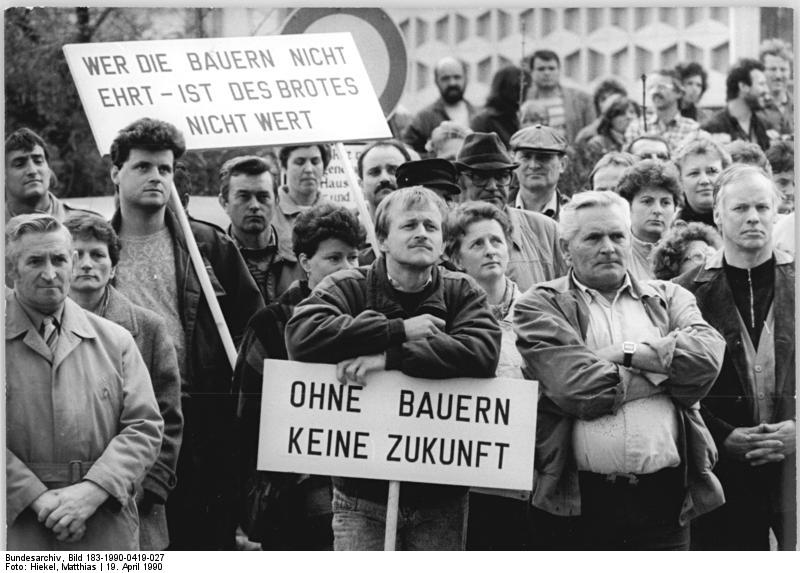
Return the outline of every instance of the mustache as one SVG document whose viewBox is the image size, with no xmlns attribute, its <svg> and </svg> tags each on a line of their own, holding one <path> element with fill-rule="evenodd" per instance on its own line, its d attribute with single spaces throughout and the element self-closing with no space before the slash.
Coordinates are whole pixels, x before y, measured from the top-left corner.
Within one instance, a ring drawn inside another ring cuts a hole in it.
<svg viewBox="0 0 800 573">
<path fill-rule="evenodd" d="M 387 190 L 393 191 L 397 189 L 397 184 L 387 180 L 384 180 L 379 183 L 376 189 L 376 191 Z"/>
</svg>

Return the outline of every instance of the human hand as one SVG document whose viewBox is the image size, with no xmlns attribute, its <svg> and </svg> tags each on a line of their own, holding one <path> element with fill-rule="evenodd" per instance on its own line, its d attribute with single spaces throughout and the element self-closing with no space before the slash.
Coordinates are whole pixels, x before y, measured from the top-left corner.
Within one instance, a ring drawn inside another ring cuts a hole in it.
<svg viewBox="0 0 800 573">
<path fill-rule="evenodd" d="M 360 385 L 366 385 L 366 375 L 371 372 L 385 370 L 386 360 L 386 354 L 381 354 L 361 356 L 345 360 L 337 364 L 336 369 L 336 375 L 339 382 L 344 384 L 353 383 Z"/>
<path fill-rule="evenodd" d="M 765 439 L 766 434 L 763 432 L 759 432 L 759 426 L 753 427 L 745 427 L 735 428 L 728 436 L 723 443 L 723 447 L 727 455 L 739 461 L 749 461 L 753 457 L 755 462 L 765 456 L 772 456 L 782 445 L 779 440 L 769 439 Z"/>
<path fill-rule="evenodd" d="M 424 314 L 404 320 L 404 324 L 406 339 L 409 341 L 436 335 L 443 332 L 446 324 L 444 320 L 429 314 Z"/>
<path fill-rule="evenodd" d="M 60 503 L 60 499 L 56 491 L 58 490 L 47 490 L 34 500 L 29 506 L 37 516 L 39 522 L 45 521 L 53 511 L 57 508 Z"/>
<path fill-rule="evenodd" d="M 93 482 L 85 480 L 76 484 L 59 489 L 53 490 L 58 496 L 60 503 L 49 515 L 44 522 L 45 526 L 52 529 L 59 541 L 79 540 L 82 535 L 81 529 L 85 530 L 85 522 L 109 496 L 108 492 Z"/>
<path fill-rule="evenodd" d="M 781 461 L 796 451 L 796 429 L 794 420 L 786 420 L 772 424 L 763 423 L 756 427 L 756 432 L 751 436 L 759 446 L 751 451 L 745 456 L 753 466 L 762 465 L 766 463 Z"/>
</svg>

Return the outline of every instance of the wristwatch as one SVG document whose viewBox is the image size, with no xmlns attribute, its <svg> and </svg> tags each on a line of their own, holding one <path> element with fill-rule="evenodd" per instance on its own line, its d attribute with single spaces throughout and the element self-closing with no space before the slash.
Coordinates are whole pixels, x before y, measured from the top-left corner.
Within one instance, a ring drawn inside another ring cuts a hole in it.
<svg viewBox="0 0 800 573">
<path fill-rule="evenodd" d="M 637 349 L 637 343 L 627 341 L 622 343 L 623 359 L 623 367 L 630 367 L 632 363 L 633 356 Z"/>
</svg>

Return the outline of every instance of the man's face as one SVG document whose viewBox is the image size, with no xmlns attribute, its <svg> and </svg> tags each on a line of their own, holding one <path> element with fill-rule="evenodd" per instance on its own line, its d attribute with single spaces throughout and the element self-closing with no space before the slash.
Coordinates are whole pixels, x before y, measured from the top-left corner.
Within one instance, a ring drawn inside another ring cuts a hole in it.
<svg viewBox="0 0 800 573">
<path fill-rule="evenodd" d="M 501 169 L 497 170 L 464 170 L 462 179 L 465 195 L 468 200 L 480 201 L 485 201 L 493 204 L 499 208 L 504 209 L 506 205 L 508 194 L 508 185 L 511 183 L 512 173 L 511 169 Z"/>
<path fill-rule="evenodd" d="M 388 259 L 399 265 L 420 270 L 430 267 L 438 262 L 443 250 L 442 223 L 442 214 L 431 204 L 430 206 L 401 212 L 398 207 L 393 208 L 389 214 L 389 226 L 387 237 L 379 242 L 380 249 Z"/>
<path fill-rule="evenodd" d="M 560 240 L 566 257 L 579 281 L 589 287 L 602 291 L 613 290 L 621 285 L 627 270 L 627 260 L 630 250 L 629 230 L 626 226 L 625 220 L 616 208 L 610 207 L 599 206 L 583 208 L 577 212 L 578 233 L 568 242 Z"/>
<path fill-rule="evenodd" d="M 362 159 L 362 185 L 365 196 L 374 211 L 383 199 L 393 191 L 397 189 L 396 174 L 397 168 L 407 160 L 395 146 L 388 145 L 373 147 Z"/>
<path fill-rule="evenodd" d="M 118 186 L 120 202 L 134 209 L 152 212 L 164 208 L 168 202 L 170 191 L 170 183 L 173 179 L 173 170 L 174 156 L 171 150 L 152 151 L 141 149 L 132 149 L 127 159 L 120 168 L 113 166 L 111 170 L 112 181 Z"/>
<path fill-rule="evenodd" d="M 790 76 L 790 63 L 786 60 L 778 56 L 768 54 L 763 57 L 763 62 L 765 69 L 765 74 L 770 90 L 774 93 L 780 93 L 786 90 Z"/>
<path fill-rule="evenodd" d="M 457 103 L 462 100 L 466 84 L 463 68 L 459 62 L 447 60 L 440 65 L 436 75 L 436 84 L 443 100 L 448 104 L 452 105 Z"/>
<path fill-rule="evenodd" d="M 751 85 L 747 85 L 742 82 L 739 83 L 740 91 L 740 95 L 752 110 L 760 110 L 764 108 L 769 90 L 765 74 L 757 69 L 750 70 Z"/>
<path fill-rule="evenodd" d="M 660 161 L 666 161 L 670 158 L 668 145 L 664 142 L 658 140 L 648 139 L 640 139 L 635 142 L 631 149 L 631 153 L 641 160 L 648 159 L 652 159 Z"/>
<path fill-rule="evenodd" d="M 560 67 L 556 59 L 547 60 L 535 58 L 532 65 L 532 82 L 540 89 L 551 89 L 559 85 L 560 79 Z"/>
<path fill-rule="evenodd" d="M 275 200 L 272 176 L 268 171 L 257 175 L 250 175 L 242 173 L 236 173 L 230 177 L 230 181 L 227 196 L 219 198 L 220 203 L 230 218 L 233 229 L 239 234 L 260 235 L 266 232 L 269 227 L 275 204 Z"/>
<path fill-rule="evenodd" d="M 675 83 L 671 77 L 658 74 L 654 74 L 648 79 L 647 83 L 652 103 L 657 110 L 667 109 L 672 106 L 676 106 L 682 95 L 681 91 L 676 87 Z"/>
<path fill-rule="evenodd" d="M 353 268 L 358 266 L 358 249 L 337 238 L 328 238 L 319 243 L 317 250 L 310 258 L 304 253 L 299 254 L 299 260 L 308 277 L 309 287 L 313 289 L 323 278 L 339 270 Z"/>
<path fill-rule="evenodd" d="M 7 196 L 11 197 L 17 202 L 35 206 L 48 191 L 50 186 L 51 172 L 41 146 L 35 145 L 30 151 L 14 150 L 6 153 L 5 174 L 5 187 Z"/>
<path fill-rule="evenodd" d="M 58 310 L 69 292 L 74 258 L 66 231 L 56 231 L 47 233 L 29 233 L 21 237 L 19 247 L 20 256 L 16 264 L 11 270 L 11 277 L 14 282 L 14 289 L 22 302 L 44 314 L 51 314 Z"/>
<path fill-rule="evenodd" d="M 71 291 L 90 293 L 103 290 L 114 275 L 116 269 L 112 264 L 108 246 L 104 241 L 92 238 L 76 238 L 73 242 L 73 246 L 76 256 L 71 283 Z"/>
<path fill-rule="evenodd" d="M 702 95 L 702 77 L 699 75 L 694 75 L 685 78 L 682 83 L 684 91 L 683 100 L 684 102 L 697 105 Z"/>
<path fill-rule="evenodd" d="M 617 185 L 621 179 L 626 169 L 625 167 L 617 165 L 610 165 L 598 169 L 593 178 L 592 184 L 593 182 L 592 189 L 600 191 L 615 191 Z"/>
<path fill-rule="evenodd" d="M 670 192 L 659 188 L 645 188 L 634 195 L 631 205 L 631 226 L 633 234 L 641 240 L 652 243 L 657 242 L 670 225 L 674 217 L 676 208 L 673 196 Z"/>
<path fill-rule="evenodd" d="M 752 174 L 727 184 L 718 204 L 714 210 L 714 221 L 722 233 L 725 249 L 737 252 L 757 252 L 771 247 L 773 225 L 776 215 L 776 199 L 771 181 L 763 176 Z"/>
<path fill-rule="evenodd" d="M 773 180 L 781 197 L 781 202 L 778 207 L 778 212 L 782 214 L 786 213 L 790 213 L 794 211 L 794 195 L 795 189 L 794 174 L 794 170 L 773 173 Z"/>
<path fill-rule="evenodd" d="M 687 203 L 696 213 L 710 213 L 713 208 L 713 193 L 714 185 L 722 171 L 722 161 L 716 153 L 710 154 L 704 153 L 702 154 L 691 154 L 684 157 L 681 166 L 681 181 Z"/>
<path fill-rule="evenodd" d="M 552 153 L 543 153 L 528 149 L 520 149 L 515 152 L 515 159 L 521 165 L 515 170 L 520 183 L 520 187 L 535 193 L 541 193 L 554 190 L 558 183 L 559 179 L 565 168 L 566 162 L 564 158 L 558 154 Z"/>
</svg>

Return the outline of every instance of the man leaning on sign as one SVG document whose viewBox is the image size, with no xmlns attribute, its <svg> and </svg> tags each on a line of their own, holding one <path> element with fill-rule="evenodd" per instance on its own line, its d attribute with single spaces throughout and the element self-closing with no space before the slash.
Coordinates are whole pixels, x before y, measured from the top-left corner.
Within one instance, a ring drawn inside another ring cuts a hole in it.
<svg viewBox="0 0 800 573">
<path fill-rule="evenodd" d="M 305 301 L 301 302 L 286 327 L 287 348 L 291 359 L 337 364 L 337 376 L 341 382 L 364 384 L 370 372 L 395 369 L 415 378 L 493 377 L 498 361 L 501 333 L 481 288 L 469 277 L 437 267 L 442 250 L 442 223 L 447 205 L 433 191 L 419 186 L 397 190 L 381 202 L 376 212 L 376 236 L 383 255 L 369 267 L 339 271 L 325 278 Z M 467 488 L 463 487 L 410 483 L 401 486 L 397 541 L 400 549 L 437 550 L 458 550 L 464 548 L 467 511 Z M 379 550 L 383 548 L 388 485 L 386 481 L 334 477 L 333 522 L 334 550 Z"/>
</svg>

